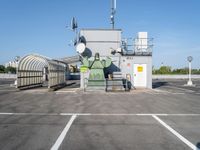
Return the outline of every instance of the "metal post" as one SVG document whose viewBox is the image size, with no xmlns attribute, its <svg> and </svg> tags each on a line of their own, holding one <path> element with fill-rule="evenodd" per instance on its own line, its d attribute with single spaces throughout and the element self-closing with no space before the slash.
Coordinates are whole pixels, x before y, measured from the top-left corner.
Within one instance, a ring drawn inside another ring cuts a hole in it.
<svg viewBox="0 0 200 150">
<path fill-rule="evenodd" d="M 116 0 L 111 0 L 111 13 L 110 17 L 111 21 L 111 26 L 113 30 L 115 27 L 114 14 L 115 16 L 116 10 Z"/>
<path fill-rule="evenodd" d="M 191 69 L 192 71 L 191 63 L 193 59 L 192 56 L 189 56 L 187 59 L 189 63 L 189 72 L 188 79 L 189 77 L 187 84 L 189 86 L 194 86 L 192 82 L 191 75 Z"/>
<path fill-rule="evenodd" d="M 115 15 L 111 16 L 111 20 L 112 28 L 113 30 L 115 28 L 114 23 L 114 16 Z"/>
<path fill-rule="evenodd" d="M 192 86 L 193 84 L 191 78 L 191 62 L 189 62 L 189 79 L 187 85 Z"/>
<path fill-rule="evenodd" d="M 189 82 L 191 82 L 191 62 L 189 62 Z"/>
</svg>

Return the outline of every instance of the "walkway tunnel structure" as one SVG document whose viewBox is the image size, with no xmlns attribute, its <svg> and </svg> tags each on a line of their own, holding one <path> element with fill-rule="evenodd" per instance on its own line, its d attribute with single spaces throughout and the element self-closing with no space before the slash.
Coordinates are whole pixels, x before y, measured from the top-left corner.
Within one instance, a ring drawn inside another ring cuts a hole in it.
<svg viewBox="0 0 200 150">
<path fill-rule="evenodd" d="M 19 62 L 17 70 L 17 88 L 21 89 L 25 89 L 30 88 L 41 86 L 46 86 L 49 88 L 53 88 L 60 85 L 64 85 L 66 81 L 65 80 L 66 66 L 67 65 L 62 62 L 55 60 L 39 55 L 34 54 L 30 54 L 22 58 Z"/>
</svg>

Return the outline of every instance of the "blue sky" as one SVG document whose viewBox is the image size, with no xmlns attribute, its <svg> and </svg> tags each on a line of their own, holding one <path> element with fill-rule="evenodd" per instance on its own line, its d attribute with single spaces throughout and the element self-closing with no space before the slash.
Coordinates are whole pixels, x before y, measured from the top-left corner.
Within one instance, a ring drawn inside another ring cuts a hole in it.
<svg viewBox="0 0 200 150">
<path fill-rule="evenodd" d="M 13 60 L 16 55 L 23 56 L 32 53 L 38 53 L 53 58 L 59 58 L 65 56 L 76 55 L 73 46 L 69 46 L 70 40 L 72 40 L 74 35 L 75 34 L 65 27 L 70 24 L 70 19 L 74 16 L 78 19 L 79 28 L 110 28 L 110 22 L 109 18 L 110 8 L 110 0 L 0 0 L 0 64 Z M 188 65 L 186 59 L 188 55 L 194 56 L 193 67 L 200 69 L 200 21 L 199 17 L 200 11 L 199 7 L 200 5 L 200 0 L 117 0 L 116 28 L 119 28 L 123 30 L 123 37 L 135 37 L 138 31 L 147 31 L 150 36 L 154 38 L 153 63 L 154 67 L 158 67 L 162 64 L 172 66 L 173 68 L 184 67 Z"/>
</svg>

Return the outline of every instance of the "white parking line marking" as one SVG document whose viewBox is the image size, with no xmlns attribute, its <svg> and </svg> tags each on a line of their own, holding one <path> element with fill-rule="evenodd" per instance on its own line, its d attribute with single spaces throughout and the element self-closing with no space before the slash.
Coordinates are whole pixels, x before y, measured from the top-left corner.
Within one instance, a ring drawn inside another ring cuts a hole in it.
<svg viewBox="0 0 200 150">
<path fill-rule="evenodd" d="M 171 94 L 172 92 L 166 90 L 154 89 L 152 90 L 159 93 L 167 93 Z"/>
<path fill-rule="evenodd" d="M 195 91 L 188 89 L 178 87 L 172 86 L 165 86 L 168 87 L 175 89 L 182 90 L 183 91 L 192 93 L 195 92 Z"/>
<path fill-rule="evenodd" d="M 172 128 L 163 121 L 158 117 L 156 115 L 152 115 L 153 118 L 155 119 L 162 125 L 166 128 L 172 133 L 176 136 L 183 142 L 191 148 L 191 149 L 196 150 L 196 146 L 189 141 L 185 138 Z"/>
<path fill-rule="evenodd" d="M 0 113 L 0 115 L 13 115 L 13 113 Z"/>
<path fill-rule="evenodd" d="M 54 93 L 59 94 L 72 93 L 76 93 L 76 91 L 57 91 Z"/>
<path fill-rule="evenodd" d="M 186 94 L 184 93 L 173 93 L 171 94 L 179 95 Z"/>
<path fill-rule="evenodd" d="M 165 94 L 167 93 L 177 95 L 186 94 L 183 92 L 171 92 L 163 90 L 154 89 L 155 92 Z"/>
<path fill-rule="evenodd" d="M 0 92 L 8 92 L 13 91 L 17 91 L 17 89 L 0 89 Z"/>
<path fill-rule="evenodd" d="M 58 138 L 55 143 L 51 148 L 51 150 L 58 150 L 64 139 L 72 124 L 75 119 L 76 119 L 77 115 L 73 114 L 75 115 L 72 115 L 72 116 L 67 124 Z"/>
<path fill-rule="evenodd" d="M 41 116 L 45 115 L 43 116 L 47 115 L 48 116 L 61 115 L 58 113 L 13 113 L 1 112 L 0 115 L 17 115 L 15 116 L 19 115 L 23 115 L 21 116 L 25 115 L 23 116 L 30 115 Z"/>
<path fill-rule="evenodd" d="M 77 114 L 75 115 L 79 116 L 89 116 L 93 114 L 87 113 L 60 113 L 61 116 L 65 116 Z"/>
<path fill-rule="evenodd" d="M 154 115 L 159 116 L 200 116 L 200 114 L 173 114 L 157 113 L 153 113 L 155 114 L 149 113 L 150 114 L 146 113 L 140 113 L 136 114 L 132 113 L 127 114 L 125 113 L 118 113 L 120 114 L 114 113 L 116 114 L 108 113 L 74 113 L 76 112 L 72 113 L 14 113 L 4 112 L 0 112 L 0 115 L 14 115 L 12 116 L 17 115 L 15 116 L 19 115 L 23 115 L 26 116 L 30 115 L 31 117 L 31 115 L 40 116 L 70 116 L 74 115 L 81 116 L 150 116 Z"/>
<path fill-rule="evenodd" d="M 145 91 L 143 92 L 151 95 L 154 95 L 155 93 L 151 91 Z"/>
<path fill-rule="evenodd" d="M 9 87 L 11 85 L 9 84 L 4 84 L 0 85 L 0 87 Z"/>
<path fill-rule="evenodd" d="M 138 116 L 151 116 L 154 114 L 136 114 Z M 168 116 L 168 114 L 155 114 L 154 115 L 161 116 Z"/>
</svg>

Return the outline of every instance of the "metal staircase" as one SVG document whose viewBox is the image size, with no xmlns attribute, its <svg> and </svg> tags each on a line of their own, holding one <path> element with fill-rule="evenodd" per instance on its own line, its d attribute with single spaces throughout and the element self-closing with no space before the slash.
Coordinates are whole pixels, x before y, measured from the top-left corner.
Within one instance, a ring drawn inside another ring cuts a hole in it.
<svg viewBox="0 0 200 150">
<path fill-rule="evenodd" d="M 120 72 L 113 72 L 113 75 L 112 79 L 107 79 L 106 82 L 106 91 L 125 91 L 129 90 L 127 88 L 127 80 L 122 77 L 122 73 Z"/>
</svg>

